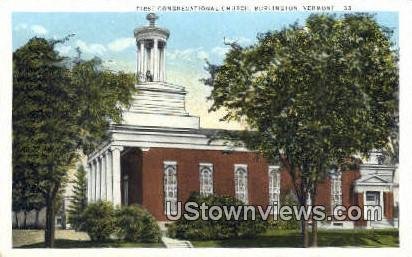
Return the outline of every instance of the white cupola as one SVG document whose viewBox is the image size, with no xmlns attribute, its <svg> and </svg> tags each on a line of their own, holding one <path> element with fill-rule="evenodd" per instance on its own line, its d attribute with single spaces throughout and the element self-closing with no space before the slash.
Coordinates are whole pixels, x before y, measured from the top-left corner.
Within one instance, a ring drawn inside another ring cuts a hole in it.
<svg viewBox="0 0 412 257">
<path fill-rule="evenodd" d="M 166 75 L 165 68 L 165 53 L 167 40 L 170 34 L 168 30 L 163 28 L 157 27 L 155 22 L 159 18 L 155 13 L 150 13 L 145 17 L 149 21 L 149 25 L 136 28 L 134 34 L 138 50 L 137 61 L 137 72 L 140 82 L 162 82 L 166 80 L 165 75 Z"/>
</svg>

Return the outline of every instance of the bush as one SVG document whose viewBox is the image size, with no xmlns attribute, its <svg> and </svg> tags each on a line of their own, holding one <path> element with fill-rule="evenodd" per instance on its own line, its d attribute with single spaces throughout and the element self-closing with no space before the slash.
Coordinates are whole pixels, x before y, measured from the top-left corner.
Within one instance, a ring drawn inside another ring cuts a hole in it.
<svg viewBox="0 0 412 257">
<path fill-rule="evenodd" d="M 270 223 L 273 228 L 281 230 L 296 230 L 301 228 L 300 221 L 299 221 L 295 219 L 295 216 L 293 216 L 292 219 L 288 220 L 289 221 L 279 219 L 271 221 Z M 294 193 L 290 192 L 283 194 L 281 194 L 280 201 L 281 202 L 280 206 L 298 206 L 298 202 L 296 197 Z"/>
<path fill-rule="evenodd" d="M 234 238 L 253 238 L 258 234 L 266 231 L 267 223 L 261 219 L 259 215 L 256 215 L 256 220 L 251 219 L 251 213 L 248 211 L 248 218 L 246 221 L 241 218 L 240 220 L 236 220 L 232 217 L 229 221 L 223 214 L 221 219 L 216 221 L 198 219 L 194 221 L 185 219 L 183 211 L 181 219 L 168 226 L 168 236 L 192 240 L 216 240 Z M 244 204 L 240 201 L 230 196 L 218 196 L 214 195 L 206 196 L 202 196 L 197 193 L 193 193 L 188 201 L 195 202 L 200 206 L 203 202 L 208 206 L 240 206 Z M 243 217 L 243 209 L 239 217 Z"/>
<path fill-rule="evenodd" d="M 100 201 L 95 203 L 90 203 L 85 210 L 82 215 L 83 220 L 84 224 L 84 231 L 86 231 L 90 237 L 92 241 L 105 241 L 109 239 L 111 235 L 115 232 L 115 223 L 114 210 L 112 204 L 113 203 Z"/>
<path fill-rule="evenodd" d="M 118 233 L 119 237 L 127 241 L 136 242 L 145 242 L 149 243 L 154 242 L 159 242 L 161 237 L 160 229 L 154 218 L 148 211 L 141 207 L 137 205 L 132 205 L 130 206 L 123 207 L 116 212 L 116 225 L 118 229 Z"/>
</svg>

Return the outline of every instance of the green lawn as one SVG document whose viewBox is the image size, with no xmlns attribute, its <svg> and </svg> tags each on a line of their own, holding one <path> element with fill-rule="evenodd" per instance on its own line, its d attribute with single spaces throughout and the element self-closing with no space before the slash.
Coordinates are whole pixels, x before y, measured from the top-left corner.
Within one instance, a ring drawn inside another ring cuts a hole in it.
<svg viewBox="0 0 412 257">
<path fill-rule="evenodd" d="M 55 248 L 160 248 L 165 247 L 160 243 L 133 243 L 121 241 L 96 242 L 88 241 L 83 241 L 63 239 L 57 239 L 55 242 Z M 25 245 L 18 248 L 44 248 L 44 243 L 34 243 L 36 244 Z"/>
<path fill-rule="evenodd" d="M 397 229 L 387 229 L 383 230 L 336 230 L 318 231 L 318 246 L 323 247 L 351 247 L 399 247 L 399 238 Z M 264 247 L 301 247 L 301 241 L 300 232 L 292 230 L 287 231 L 271 230 L 266 233 L 261 235 L 254 239 L 246 239 L 206 241 L 191 241 L 194 247 L 235 247 L 244 248 L 251 247 L 255 248 Z"/>
<path fill-rule="evenodd" d="M 374 230 L 362 230 L 327 230 L 319 231 L 318 236 L 318 245 L 321 247 L 344 247 L 399 247 L 399 235 L 397 229 Z M 194 247 L 248 247 L 252 248 L 265 247 L 301 247 L 301 241 L 300 232 L 295 230 L 274 230 L 272 229 L 254 239 L 239 239 L 208 241 L 191 241 Z M 120 241 L 112 241 L 99 243 L 90 241 L 86 233 L 66 230 L 57 230 L 56 235 L 55 248 L 105 248 L 109 247 L 116 248 L 120 247 L 139 248 L 146 248 L 165 247 L 160 243 L 151 244 L 137 243 L 132 243 Z M 13 230 L 13 247 L 18 248 L 43 248 L 44 237 L 43 235 L 44 231 L 38 230 Z"/>
<path fill-rule="evenodd" d="M 134 243 L 118 241 L 113 241 L 103 242 L 99 243 L 90 241 L 89 236 L 84 232 L 79 232 L 72 230 L 62 230 L 58 229 L 56 232 L 55 248 L 105 248 L 109 247 L 118 248 L 118 247 L 143 248 L 164 247 L 162 243 Z M 44 248 L 44 230 L 12 230 L 13 242 L 13 248 Z"/>
</svg>

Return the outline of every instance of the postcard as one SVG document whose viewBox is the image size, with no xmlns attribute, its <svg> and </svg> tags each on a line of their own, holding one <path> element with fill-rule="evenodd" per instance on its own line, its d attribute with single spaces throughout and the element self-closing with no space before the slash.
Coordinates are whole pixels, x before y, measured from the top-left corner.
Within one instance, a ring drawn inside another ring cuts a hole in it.
<svg viewBox="0 0 412 257">
<path fill-rule="evenodd" d="M 63 255 L 75 251 L 82 256 L 95 252 L 104 256 L 137 255 L 148 256 L 249 254 L 292 256 L 310 253 L 314 256 L 375 253 L 385 255 L 392 253 L 407 257 L 408 206 L 407 187 L 409 161 L 407 157 L 408 141 L 408 75 L 410 44 L 406 27 L 411 1 L 377 1 L 375 5 L 350 1 L 262 1 L 254 3 L 202 2 L 196 3 L 127 1 L 120 3 L 107 1 L 61 2 L 7 1 L 2 4 L 2 33 L 7 42 L 2 47 L 2 118 L 5 128 L 2 140 L 3 159 L 1 224 L 3 229 L 1 254 L 5 256 L 38 255 Z"/>
</svg>

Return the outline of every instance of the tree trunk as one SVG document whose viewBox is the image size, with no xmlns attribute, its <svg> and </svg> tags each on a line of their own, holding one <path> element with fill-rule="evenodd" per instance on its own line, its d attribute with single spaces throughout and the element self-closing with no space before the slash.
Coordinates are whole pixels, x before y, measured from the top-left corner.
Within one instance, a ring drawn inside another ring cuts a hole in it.
<svg viewBox="0 0 412 257">
<path fill-rule="evenodd" d="M 54 248 L 55 234 L 55 194 L 52 193 L 47 197 L 46 202 L 46 217 L 45 238 L 45 247 L 48 248 Z"/>
<path fill-rule="evenodd" d="M 313 214 L 312 216 L 312 247 L 317 247 L 318 245 L 318 238 L 317 221 L 313 219 Z M 316 205 L 317 187 L 317 180 L 315 180 L 315 181 L 312 194 L 311 193 L 311 198 L 312 206 Z"/>
<path fill-rule="evenodd" d="M 318 246 L 318 242 L 317 227 L 317 221 L 312 219 L 312 247 L 316 247 Z"/>
<path fill-rule="evenodd" d="M 39 229 L 39 214 L 40 210 L 34 210 L 36 211 L 35 220 L 35 228 L 38 229 Z"/>
<path fill-rule="evenodd" d="M 308 230 L 308 221 L 304 219 L 302 219 L 301 224 L 302 228 L 301 229 L 301 233 L 303 245 L 304 249 L 305 248 L 309 247 L 309 243 Z"/>
<path fill-rule="evenodd" d="M 23 212 L 24 213 L 23 228 L 23 229 L 27 229 L 27 213 L 25 209 Z"/>
<path fill-rule="evenodd" d="M 20 227 L 19 226 L 18 213 L 19 212 L 15 211 L 15 216 L 16 224 L 16 228 L 19 229 Z"/>
</svg>

